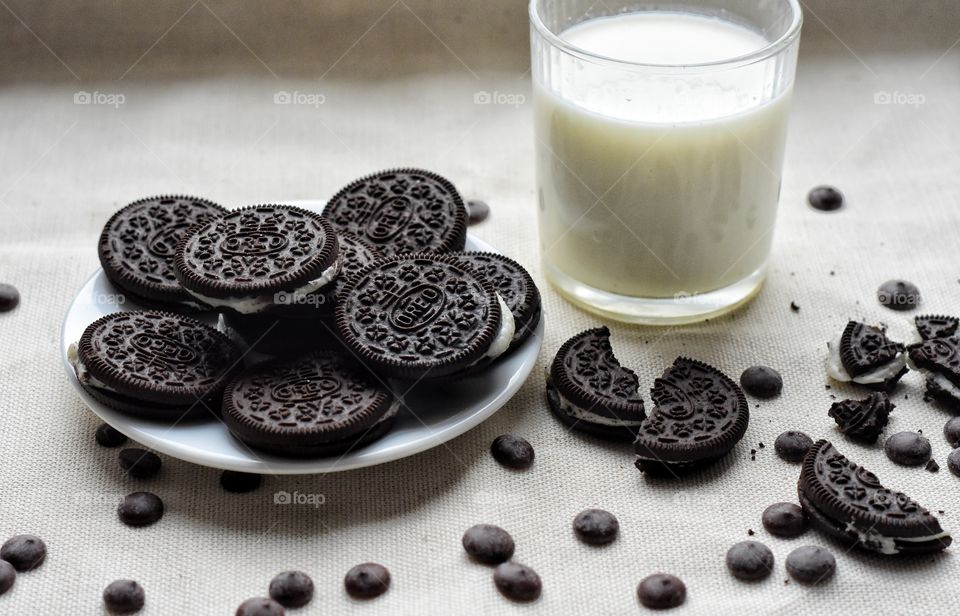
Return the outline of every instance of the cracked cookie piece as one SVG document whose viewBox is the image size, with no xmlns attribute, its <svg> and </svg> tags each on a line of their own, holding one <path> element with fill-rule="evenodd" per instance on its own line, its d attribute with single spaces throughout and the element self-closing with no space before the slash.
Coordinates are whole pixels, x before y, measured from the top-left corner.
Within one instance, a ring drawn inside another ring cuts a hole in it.
<svg viewBox="0 0 960 616">
<path fill-rule="evenodd" d="M 904 494 L 885 488 L 874 474 L 841 455 L 828 440 L 819 440 L 806 454 L 798 483 L 798 492 L 800 503 L 814 527 L 845 544 L 887 555 L 911 555 L 938 552 L 949 546 L 953 538 L 942 529 L 936 517 Z"/>
<path fill-rule="evenodd" d="M 827 373 L 829 377 L 841 382 L 851 382 L 882 391 L 892 391 L 900 379 L 908 370 L 906 365 L 907 359 L 904 345 L 890 340 L 881 329 L 851 320 L 846 326 L 840 338 L 828 344 Z"/>
<path fill-rule="evenodd" d="M 936 338 L 945 338 L 954 336 L 957 332 L 960 325 L 960 320 L 956 317 L 937 315 L 923 315 L 915 317 L 914 321 L 918 332 L 924 341 Z"/>
<path fill-rule="evenodd" d="M 921 372 L 927 376 L 926 385 L 926 396 L 939 402 L 955 412 L 960 412 L 960 337 L 953 336 L 945 338 L 932 338 L 909 347 L 909 364 L 911 368 Z"/>
<path fill-rule="evenodd" d="M 572 428 L 603 438 L 615 440 L 634 440 L 645 414 L 643 401 L 639 395 L 639 380 L 633 371 L 621 365 L 615 356 L 610 341 L 609 328 L 601 327 L 581 332 L 562 345 L 548 370 L 546 380 L 546 394 L 549 407 L 560 420 Z"/>
<path fill-rule="evenodd" d="M 729 452 L 745 433 L 749 422 L 749 409 L 744 393 L 735 382 L 717 369 L 700 361 L 680 357 L 657 379 L 651 392 L 655 409 L 642 423 L 634 446 L 637 456 L 636 465 L 642 471 L 677 473 L 702 467 L 717 460 Z"/>
<path fill-rule="evenodd" d="M 861 400 L 848 399 L 833 404 L 827 414 L 835 420 L 841 432 L 846 436 L 854 440 L 870 444 L 875 443 L 883 429 L 887 425 L 890 412 L 894 410 L 895 406 L 885 392 L 877 392 Z"/>
</svg>

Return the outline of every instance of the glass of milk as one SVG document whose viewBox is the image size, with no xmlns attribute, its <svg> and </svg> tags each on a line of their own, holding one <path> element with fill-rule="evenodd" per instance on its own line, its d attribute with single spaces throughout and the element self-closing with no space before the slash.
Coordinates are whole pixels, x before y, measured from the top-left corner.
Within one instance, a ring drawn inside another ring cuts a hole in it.
<svg viewBox="0 0 960 616">
<path fill-rule="evenodd" d="M 798 0 L 725 0 L 655 1 L 531 0 L 530 7 L 540 246 L 545 275 L 564 296 L 587 309 L 613 319 L 645 324 L 673 324 L 694 322 L 722 314 L 749 300 L 762 287 L 771 246 L 779 196 L 787 125 L 802 19 Z"/>
</svg>

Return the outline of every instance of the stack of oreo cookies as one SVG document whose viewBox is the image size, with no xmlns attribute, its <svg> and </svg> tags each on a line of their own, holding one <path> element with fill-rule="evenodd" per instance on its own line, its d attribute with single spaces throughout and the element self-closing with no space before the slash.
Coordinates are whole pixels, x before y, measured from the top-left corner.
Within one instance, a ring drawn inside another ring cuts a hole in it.
<svg viewBox="0 0 960 616">
<path fill-rule="evenodd" d="M 119 293 L 146 309 L 112 314 L 90 325 L 70 353 L 79 381 L 92 398 L 125 413 L 175 422 L 185 415 L 219 414 L 232 433 L 247 446 L 283 456 L 335 456 L 387 434 L 400 408 L 392 380 L 404 381 L 403 391 L 417 382 L 448 382 L 480 373 L 529 338 L 540 320 L 540 293 L 525 268 L 503 255 L 465 252 L 467 216 L 463 199 L 451 182 L 430 171 L 397 168 L 360 178 L 338 191 L 321 214 L 289 205 L 263 204 L 229 210 L 204 199 L 172 195 L 143 199 L 121 209 L 106 224 L 97 247 L 104 271 Z"/>
</svg>

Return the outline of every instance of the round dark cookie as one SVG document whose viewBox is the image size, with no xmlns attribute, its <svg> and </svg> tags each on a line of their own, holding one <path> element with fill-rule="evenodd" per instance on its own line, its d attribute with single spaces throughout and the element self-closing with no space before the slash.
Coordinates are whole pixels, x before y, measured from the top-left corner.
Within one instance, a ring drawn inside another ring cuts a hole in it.
<svg viewBox="0 0 960 616">
<path fill-rule="evenodd" d="M 929 440 L 918 433 L 906 431 L 902 431 L 888 437 L 884 444 L 884 449 L 887 456 L 894 463 L 905 466 L 918 466 L 924 464 L 931 458 L 932 450 Z"/>
<path fill-rule="evenodd" d="M 555 356 L 547 376 L 546 393 L 549 407 L 558 418 L 573 429 L 611 440 L 635 440 L 637 429 L 645 416 L 644 404 L 639 394 L 639 380 L 633 371 L 621 365 L 614 353 L 610 341 L 610 330 L 604 326 L 579 333 L 565 342 Z"/>
<path fill-rule="evenodd" d="M 124 497 L 117 509 L 119 519 L 128 526 L 139 527 L 151 525 L 160 520 L 164 513 L 164 505 L 162 501 L 157 495 L 147 492 L 134 492 Z"/>
<path fill-rule="evenodd" d="M 941 315 L 922 315 L 915 317 L 915 323 L 917 331 L 924 340 L 928 340 L 936 338 L 945 338 L 954 336 L 960 327 L 960 318 Z"/>
<path fill-rule="evenodd" d="M 517 602 L 530 602 L 539 598 L 542 592 L 542 582 L 538 574 L 530 567 L 515 562 L 504 562 L 497 566 L 494 572 L 494 584 L 504 597 Z"/>
<path fill-rule="evenodd" d="M 806 454 L 798 483 L 799 501 L 813 526 L 845 544 L 888 555 L 900 554 L 907 555 L 935 553 L 951 545 L 952 538 L 942 530 L 936 517 L 906 495 L 886 488 L 872 472 L 854 463 L 838 452 L 829 441 L 819 440 Z"/>
<path fill-rule="evenodd" d="M 791 577 L 804 584 L 813 585 L 828 581 L 834 575 L 836 567 L 836 560 L 830 551 L 818 546 L 805 546 L 794 549 L 786 558 L 786 568 Z"/>
<path fill-rule="evenodd" d="M 185 316 L 161 312 L 121 312 L 104 316 L 86 328 L 77 346 L 77 359 L 83 369 L 78 371 L 78 379 L 88 392 L 103 403 L 122 411 L 154 417 L 178 417 L 187 409 L 216 411 L 222 388 L 238 368 L 241 357 L 239 348 L 219 331 L 199 321 Z"/>
<path fill-rule="evenodd" d="M 45 560 L 47 553 L 45 542 L 34 534 L 20 534 L 12 537 L 5 541 L 0 548 L 0 559 L 8 562 L 19 572 L 29 571 L 42 565 Z"/>
<path fill-rule="evenodd" d="M 745 541 L 734 544 L 727 552 L 725 558 L 726 566 L 733 576 L 744 581 L 754 581 L 767 578 L 772 573 L 774 566 L 774 556 L 771 550 L 765 545 L 756 541 Z"/>
<path fill-rule="evenodd" d="M 741 386 L 746 393 L 759 398 L 770 398 L 779 395 L 782 390 L 783 382 L 781 375 L 775 370 L 766 366 L 758 365 L 749 367 L 741 374 L 740 381 Z"/>
<path fill-rule="evenodd" d="M 650 609 L 668 609 L 677 607 L 685 601 L 686 595 L 686 586 L 678 577 L 668 574 L 658 573 L 647 576 L 638 584 L 637 595 L 642 605 Z"/>
<path fill-rule="evenodd" d="M 319 293 L 332 282 L 339 270 L 339 244 L 337 236 L 329 222 L 318 214 L 298 207 L 280 205 L 257 205 L 234 211 L 191 230 L 178 247 L 175 259 L 176 275 L 186 290 L 206 303 L 213 300 L 223 308 L 245 313 L 287 309 L 301 309 L 308 295 Z M 308 293 L 298 290 L 327 274 L 335 267 L 334 276 L 327 284 Z M 255 309 L 241 308 L 240 302 L 253 299 L 266 304 Z"/>
<path fill-rule="evenodd" d="M 493 253 L 471 252 L 462 252 L 454 255 L 459 262 L 472 269 L 474 273 L 492 282 L 496 290 L 510 309 L 514 319 L 515 331 L 510 347 L 514 348 L 523 342 L 537 329 L 541 316 L 541 297 L 538 287 L 526 269 L 515 261 L 503 255 Z"/>
<path fill-rule="evenodd" d="M 254 448 L 283 456 L 304 457 L 336 454 L 370 442 L 386 433 L 392 425 L 395 416 L 387 416 L 397 410 L 395 397 L 389 389 L 362 367 L 346 358 L 326 353 L 314 353 L 291 360 L 280 360 L 256 366 L 240 375 L 226 388 L 223 398 L 223 421 L 235 437 Z"/>
<path fill-rule="evenodd" d="M 427 251 L 440 253 L 463 250 L 466 239 L 466 211 L 462 197 L 448 180 L 432 172 L 410 168 L 381 171 L 359 179 L 343 188 L 331 198 L 324 210 L 324 215 L 339 230 L 351 233 L 370 243 L 386 256 Z"/>
<path fill-rule="evenodd" d="M 698 468 L 718 459 L 730 451 L 745 433 L 749 422 L 749 408 L 744 394 L 736 383 L 716 368 L 696 360 L 680 357 L 655 382 L 651 394 L 655 406 L 652 413 L 644 420 L 634 445 L 638 469 L 653 471 L 668 470 L 672 473 Z"/>
<path fill-rule="evenodd" d="M 286 571 L 274 576 L 269 585 L 269 594 L 271 598 L 285 607 L 292 608 L 304 606 L 311 601 L 314 595 L 315 587 L 313 580 L 305 573 L 301 571 Z"/>
<path fill-rule="evenodd" d="M 900 311 L 908 311 L 917 307 L 921 302 L 921 295 L 918 287 L 914 284 L 908 281 L 902 280 L 890 280 L 883 283 L 877 290 L 877 299 L 880 304 L 893 310 Z"/>
<path fill-rule="evenodd" d="M 355 599 L 372 599 L 385 593 L 389 588 L 391 581 L 391 577 L 388 569 L 380 564 L 372 563 L 365 563 L 355 566 L 348 571 L 344 579 L 344 585 L 348 594 Z"/>
<path fill-rule="evenodd" d="M 813 444 L 812 439 L 804 433 L 799 431 L 787 431 L 780 434 L 775 441 L 774 446 L 777 455 L 782 459 L 791 462 L 801 462 L 806 452 Z"/>
<path fill-rule="evenodd" d="M 581 512 L 574 518 L 573 529 L 578 538 L 585 543 L 593 545 L 605 545 L 615 541 L 619 533 L 619 522 L 613 514 L 601 509 L 588 509 Z"/>
<path fill-rule="evenodd" d="M 122 579 L 111 583 L 103 590 L 103 597 L 104 605 L 110 614 L 131 614 L 139 611 L 145 606 L 145 592 L 142 586 L 134 580 Z"/>
<path fill-rule="evenodd" d="M 191 297 L 182 287 L 175 274 L 174 261 L 177 246 L 191 228 L 208 222 L 226 213 L 227 209 L 208 200 L 189 196 L 156 196 L 133 202 L 115 213 L 104 226 L 98 244 L 98 255 L 105 274 L 121 291 L 127 291 L 141 302 L 157 302 L 161 304 L 174 304 L 193 301 Z"/>
<path fill-rule="evenodd" d="M 455 375 L 483 362 L 500 328 L 502 314 L 492 282 L 478 277 L 452 257 L 441 255 L 402 255 L 379 260 L 351 280 L 341 296 L 336 315 L 338 332 L 346 347 L 362 361 L 383 376 L 409 380 L 436 379 Z"/>
<path fill-rule="evenodd" d="M 462 538 L 462 544 L 466 552 L 474 559 L 485 564 L 498 564 L 508 561 L 514 553 L 515 545 L 513 538 L 507 531 L 497 526 L 488 524 L 479 524 L 467 529 Z"/>
<path fill-rule="evenodd" d="M 526 469 L 533 465 L 535 454 L 533 447 L 526 439 L 506 433 L 495 438 L 491 445 L 491 454 L 496 461 L 506 467 L 514 469 Z"/>
<path fill-rule="evenodd" d="M 383 256 L 373 245 L 351 233 L 339 232 L 338 235 L 342 265 L 340 273 L 331 290 L 325 294 L 327 299 L 320 308 L 320 312 L 326 316 L 332 317 L 335 312 L 336 305 L 340 295 L 347 286 L 351 278 L 359 274 L 375 261 Z"/>
<path fill-rule="evenodd" d="M 791 538 L 799 536 L 805 533 L 809 526 L 809 522 L 803 509 L 794 503 L 784 502 L 778 502 L 767 507 L 762 514 L 762 523 L 764 527 L 770 534 L 780 537 Z"/>
</svg>

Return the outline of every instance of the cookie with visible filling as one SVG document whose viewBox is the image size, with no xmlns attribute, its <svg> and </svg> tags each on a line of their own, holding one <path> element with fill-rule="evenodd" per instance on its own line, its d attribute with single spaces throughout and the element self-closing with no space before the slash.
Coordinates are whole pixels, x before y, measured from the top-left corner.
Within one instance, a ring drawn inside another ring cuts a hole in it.
<svg viewBox="0 0 960 616">
<path fill-rule="evenodd" d="M 207 415 L 218 412 L 221 394 L 227 383 L 238 370 L 241 362 L 241 349 L 219 331 L 193 318 L 167 312 L 142 311 L 114 313 L 101 318 L 88 326 L 77 343 L 70 348 L 69 356 L 80 384 L 91 397 L 116 410 L 144 418 L 177 420 L 185 415 Z"/>
<path fill-rule="evenodd" d="M 639 394 L 639 380 L 633 371 L 621 365 L 614 354 L 610 341 L 610 332 L 606 326 L 581 332 L 564 343 L 558 351 L 548 371 L 546 379 L 546 394 L 549 407 L 555 416 L 571 428 L 603 438 L 615 440 L 635 440 L 638 429 L 645 416 L 644 403 Z"/>
<path fill-rule="evenodd" d="M 887 555 L 916 555 L 941 551 L 951 544 L 953 538 L 941 528 L 937 518 L 906 495 L 886 488 L 874 474 L 841 455 L 828 440 L 820 440 L 806 453 L 798 483 L 799 501 L 814 527 L 846 545 Z"/>
<path fill-rule="evenodd" d="M 828 344 L 829 353 L 826 364 L 828 376 L 839 382 L 850 382 L 881 391 L 892 391 L 904 374 L 908 371 L 906 354 L 904 345 L 890 340 L 883 330 L 860 322 L 849 321 L 839 339 Z"/>
<path fill-rule="evenodd" d="M 636 464 L 641 471 L 662 472 L 672 475 L 699 468 L 714 462 L 728 453 L 745 434 L 749 421 L 749 409 L 744 393 L 734 381 L 717 369 L 701 361 L 680 357 L 655 382 L 651 394 L 655 407 L 641 425 L 634 446 L 637 455 Z"/>
<path fill-rule="evenodd" d="M 194 228 L 178 245 L 174 262 L 176 275 L 185 290 L 197 301 L 212 308 L 244 315 L 274 314 L 289 315 L 315 312 L 315 306 L 338 277 L 342 264 L 337 236 L 329 222 L 318 214 L 297 207 L 281 205 L 256 205 L 237 210 Z"/>
</svg>

